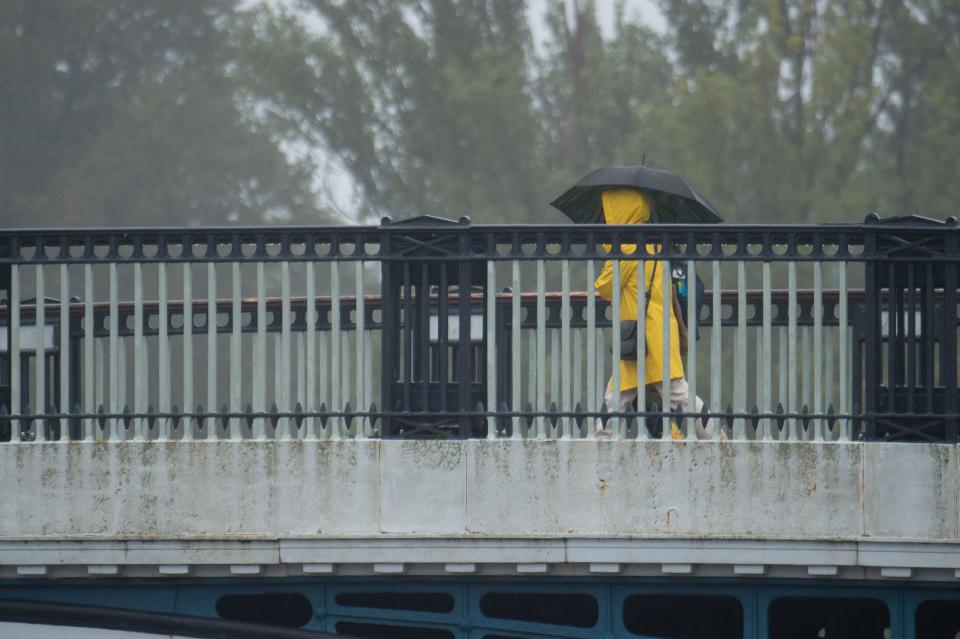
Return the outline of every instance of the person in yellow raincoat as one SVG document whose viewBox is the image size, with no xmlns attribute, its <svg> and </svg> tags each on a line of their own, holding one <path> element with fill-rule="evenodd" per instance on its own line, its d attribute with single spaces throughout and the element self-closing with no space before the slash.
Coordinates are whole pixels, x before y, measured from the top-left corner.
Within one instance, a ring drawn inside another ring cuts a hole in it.
<svg viewBox="0 0 960 639">
<path fill-rule="evenodd" d="M 646 352 L 644 385 L 646 394 L 663 407 L 663 304 L 671 304 L 672 286 L 665 293 L 663 286 L 663 263 L 647 258 L 643 280 L 644 292 L 649 291 L 645 325 Z M 601 298 L 611 302 L 615 293 L 620 297 L 621 320 L 638 320 L 638 267 L 641 262 L 634 260 L 620 260 L 620 291 L 613 291 L 613 261 L 608 259 L 594 285 Z M 648 194 L 634 189 L 618 188 L 605 190 L 601 195 L 605 223 L 617 225 L 644 224 L 650 219 L 652 200 Z M 670 315 L 669 385 L 670 409 L 688 413 L 688 387 L 681 358 L 679 330 L 676 315 Z M 619 361 L 620 397 L 619 406 L 614 403 L 613 376 L 608 383 L 604 398 L 608 412 L 625 412 L 637 397 L 638 383 L 636 361 L 624 359 Z M 713 427 L 711 419 L 705 427 L 697 418 L 696 429 L 699 438 L 711 438 Z M 606 430 L 598 419 L 596 426 L 598 438 L 609 438 L 609 423 Z M 622 252 L 629 255 L 636 252 L 636 245 L 622 245 Z M 703 406 L 702 400 L 697 396 L 695 412 L 699 413 Z M 675 438 L 682 438 L 681 434 L 674 424 L 671 434 Z M 654 253 L 658 247 L 648 244 L 647 253 Z M 605 249 L 609 252 L 610 246 L 605 244 Z"/>
</svg>

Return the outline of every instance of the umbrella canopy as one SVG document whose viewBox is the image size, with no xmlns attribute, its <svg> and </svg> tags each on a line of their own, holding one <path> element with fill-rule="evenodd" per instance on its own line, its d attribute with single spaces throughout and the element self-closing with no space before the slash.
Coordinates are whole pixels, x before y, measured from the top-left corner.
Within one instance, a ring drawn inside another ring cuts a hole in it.
<svg viewBox="0 0 960 639">
<path fill-rule="evenodd" d="M 679 177 L 671 173 L 642 166 L 620 166 L 612 165 L 599 168 L 590 173 L 554 200 L 551 205 L 567 215 L 573 222 L 586 224 L 603 222 L 601 195 L 603 190 L 611 188 L 634 188 L 648 193 L 653 197 L 655 204 L 651 222 L 668 223 L 715 223 L 723 221 L 716 209 L 701 195 Z"/>
</svg>

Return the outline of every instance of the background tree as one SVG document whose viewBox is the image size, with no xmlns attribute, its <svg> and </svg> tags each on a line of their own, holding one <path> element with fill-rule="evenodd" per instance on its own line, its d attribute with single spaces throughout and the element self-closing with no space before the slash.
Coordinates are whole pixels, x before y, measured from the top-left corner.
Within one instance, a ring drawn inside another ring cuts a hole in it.
<svg viewBox="0 0 960 639">
<path fill-rule="evenodd" d="M 348 170 L 359 190 L 358 212 L 369 213 L 460 215 L 469 213 L 490 219 L 509 211 L 530 214 L 541 206 L 537 187 L 538 129 L 528 89 L 530 42 L 523 4 L 520 0 L 428 2 L 381 0 L 334 2 L 321 0 L 305 5 L 312 16 L 322 20 L 322 35 L 311 34 L 295 17 L 265 13 L 252 23 L 247 37 L 254 66 L 267 69 L 258 88 L 283 128 L 336 156 Z"/>
<path fill-rule="evenodd" d="M 544 47 L 534 52 L 522 1 L 382 2 L 314 0 L 301 7 L 322 26 L 310 32 L 297 17 L 263 14 L 254 28 L 262 59 L 276 59 L 286 43 L 285 64 L 272 64 L 268 93 L 290 127 L 343 161 L 355 184 L 358 211 L 401 214 L 420 212 L 454 216 L 467 212 L 480 221 L 561 221 L 546 203 L 569 183 L 596 165 L 646 162 L 680 172 L 712 199 L 730 220 L 859 220 L 871 209 L 887 215 L 917 211 L 938 217 L 953 214 L 957 165 L 957 3 L 890 0 L 660 1 L 668 29 L 660 35 L 632 20 L 620 5 L 612 32 L 604 37 L 590 0 L 554 1 L 547 10 Z"/>
<path fill-rule="evenodd" d="M 0 221 L 6 224 L 136 224 L 330 220 L 316 186 L 333 179 L 310 159 L 318 157 L 342 167 L 353 193 L 336 220 L 371 221 L 382 215 L 471 215 L 476 222 L 562 222 L 547 203 L 587 170 L 606 163 L 645 163 L 675 171 L 692 181 L 732 221 L 860 221 L 865 213 L 953 215 L 960 187 L 960 4 L 954 0 L 658 0 L 667 26 L 655 33 L 618 5 L 612 28 L 600 29 L 592 0 L 554 0 L 548 4 L 535 47 L 526 0 L 273 0 L 240 8 L 228 0 L 175 0 L 155 4 L 123 0 L 0 0 Z"/>
<path fill-rule="evenodd" d="M 653 125 L 649 118 L 651 109 L 664 101 L 673 84 L 673 71 L 663 39 L 649 29 L 627 20 L 621 6 L 615 17 L 612 36 L 608 39 L 603 38 L 592 3 L 573 2 L 568 12 L 562 3 L 553 4 L 547 14 L 548 45 L 544 56 L 537 61 L 536 84 L 540 116 L 538 122 L 548 143 L 544 166 L 552 186 L 551 195 L 557 195 L 572 181 L 599 165 L 614 163 L 637 164 L 645 154 L 642 147 L 649 142 Z"/>
<path fill-rule="evenodd" d="M 265 219 L 318 219 L 311 195 L 308 167 L 290 162 L 272 135 L 247 114 L 235 73 L 237 53 L 231 30 L 238 16 L 230 0 L 174 0 L 162 3 L 145 3 L 132 0 L 0 0 L 0 221 L 7 225 L 66 224 L 98 225 L 217 224 Z"/>
<path fill-rule="evenodd" d="M 918 142 L 918 128 L 931 114 L 941 127 L 951 117 L 930 100 L 937 91 L 954 93 L 958 83 L 941 75 L 934 80 L 930 67 L 938 60 L 956 61 L 957 3 L 918 5 L 888 0 L 858 2 L 783 0 L 778 2 L 696 3 L 662 0 L 682 78 L 671 102 L 656 115 L 664 127 L 656 158 L 667 166 L 679 166 L 726 211 L 735 211 L 735 219 L 858 220 L 870 209 L 886 215 L 920 212 L 936 216 L 950 215 L 952 206 L 939 193 L 951 180 L 945 180 L 937 188 L 906 167 L 940 165 L 937 158 L 947 151 Z"/>
</svg>

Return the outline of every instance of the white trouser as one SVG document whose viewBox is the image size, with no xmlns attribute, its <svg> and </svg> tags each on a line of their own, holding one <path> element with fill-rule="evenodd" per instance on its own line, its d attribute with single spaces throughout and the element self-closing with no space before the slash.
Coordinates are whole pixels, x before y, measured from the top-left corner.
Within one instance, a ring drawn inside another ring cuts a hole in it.
<svg viewBox="0 0 960 639">
<path fill-rule="evenodd" d="M 637 388 L 621 390 L 618 404 L 614 403 L 613 381 L 612 377 L 608 382 L 604 396 L 604 400 L 608 412 L 629 412 L 630 408 L 637 396 Z M 669 380 L 670 411 L 688 412 L 689 392 L 688 384 L 686 378 L 677 378 Z M 645 386 L 648 409 L 653 400 L 657 402 L 659 406 L 664 406 L 663 395 L 663 386 L 660 382 Z M 713 437 L 714 427 L 714 420 L 709 419 L 705 428 L 702 423 L 702 418 L 697 418 L 695 422 L 696 435 L 700 439 L 709 439 Z M 704 404 L 700 397 L 695 396 L 695 413 L 701 413 Z M 605 430 L 599 417 L 596 422 L 596 432 Z"/>
</svg>

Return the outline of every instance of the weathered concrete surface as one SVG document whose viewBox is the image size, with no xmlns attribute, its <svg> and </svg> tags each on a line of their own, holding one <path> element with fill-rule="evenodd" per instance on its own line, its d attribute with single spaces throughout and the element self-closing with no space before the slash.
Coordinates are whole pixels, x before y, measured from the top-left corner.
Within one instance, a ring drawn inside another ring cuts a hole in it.
<svg viewBox="0 0 960 639">
<path fill-rule="evenodd" d="M 534 529 L 560 534 L 649 535 L 819 538 L 856 538 L 859 533 L 859 479 L 862 448 L 856 444 L 823 446 L 798 443 L 742 443 L 604 442 L 478 442 L 468 449 L 468 531 L 483 534 L 523 534 Z"/>
<path fill-rule="evenodd" d="M 865 461 L 863 482 L 864 502 L 864 535 L 872 537 L 918 539 L 956 539 L 958 535 L 956 447 L 946 445 L 922 445 L 869 443 L 863 445 Z"/>
<path fill-rule="evenodd" d="M 777 443 L 526 441 L 411 442 L 369 441 L 230 441 L 0 444 L 0 540 L 66 540 L 301 539 L 372 538 L 429 536 L 478 539 L 531 538 L 648 539 L 897 540 L 953 544 L 958 541 L 956 452 L 951 446 L 844 443 Z M 331 551 L 292 543 L 286 550 L 318 563 L 331 561 Z M 452 547 L 441 554 L 446 562 L 468 561 L 469 554 Z"/>
<path fill-rule="evenodd" d="M 380 447 L 377 442 L 260 442 L 198 441 L 190 442 L 30 444 L 0 445 L 0 480 L 8 489 L 0 504 L 0 536 L 8 538 L 41 537 L 151 538 L 233 537 L 238 536 L 315 535 L 367 534 L 379 528 L 378 500 Z"/>
<path fill-rule="evenodd" d="M 381 531 L 400 533 L 455 533 L 464 531 L 467 510 L 466 497 L 466 447 L 458 441 L 427 441 L 391 442 L 381 448 L 379 508 L 381 516 Z"/>
</svg>

